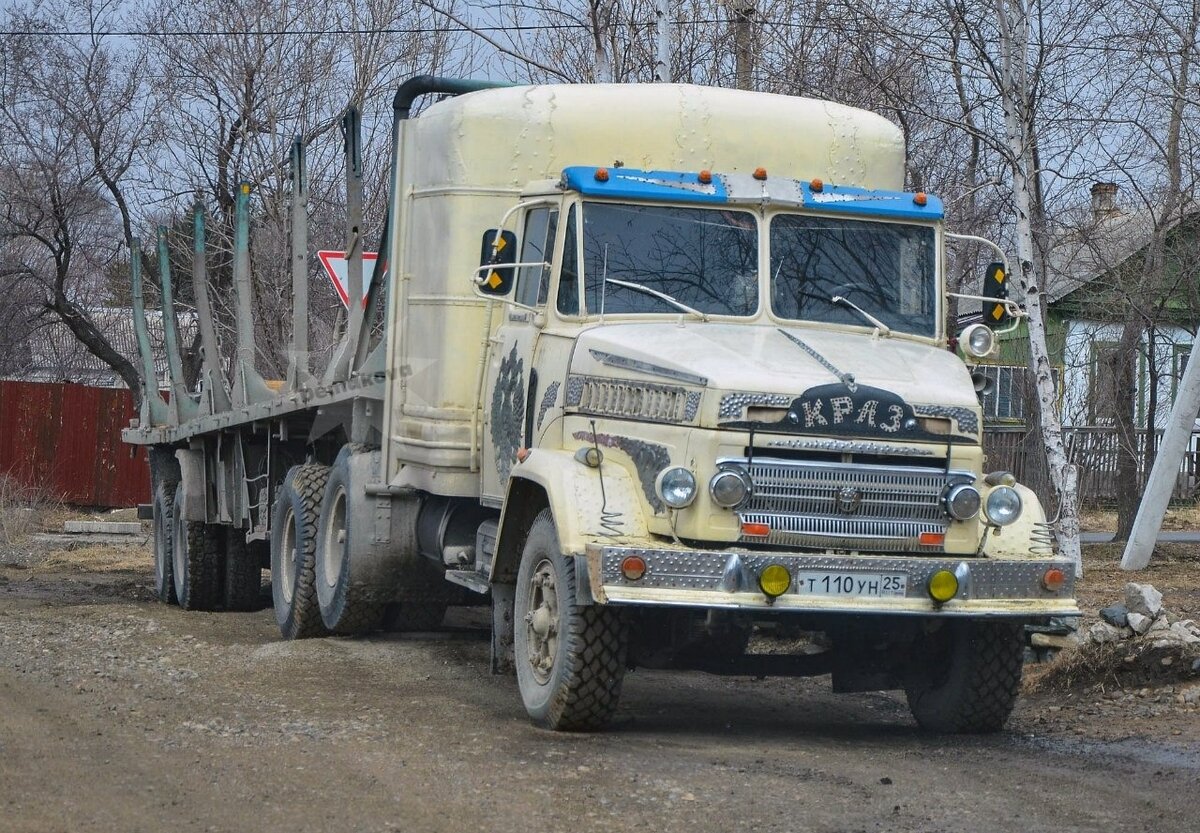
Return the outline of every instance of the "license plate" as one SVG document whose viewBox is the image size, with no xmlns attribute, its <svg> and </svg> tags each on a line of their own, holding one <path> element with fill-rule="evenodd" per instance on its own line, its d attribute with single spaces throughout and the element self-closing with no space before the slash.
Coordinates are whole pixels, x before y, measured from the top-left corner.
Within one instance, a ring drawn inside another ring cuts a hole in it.
<svg viewBox="0 0 1200 833">
<path fill-rule="evenodd" d="M 796 593 L 803 595 L 850 597 L 902 597 L 906 595 L 907 585 L 907 575 L 903 573 L 877 573 L 814 571 L 802 571 L 795 576 Z"/>
</svg>

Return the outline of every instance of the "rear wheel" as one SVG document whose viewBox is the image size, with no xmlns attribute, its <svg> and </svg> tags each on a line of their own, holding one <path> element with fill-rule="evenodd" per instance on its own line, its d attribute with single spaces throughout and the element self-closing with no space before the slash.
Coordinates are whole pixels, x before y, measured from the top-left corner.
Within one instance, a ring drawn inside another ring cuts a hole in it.
<svg viewBox="0 0 1200 833">
<path fill-rule="evenodd" d="M 155 592 L 158 599 L 165 604 L 177 604 L 173 575 L 172 548 L 175 483 L 158 482 L 153 497 L 152 510 L 153 546 L 155 573 Z"/>
<path fill-rule="evenodd" d="M 276 618 L 284 639 L 295 639 L 324 636 L 329 634 L 322 620 L 315 588 L 314 562 L 319 511 L 329 471 L 328 467 L 315 464 L 304 464 L 290 469 L 279 491 L 273 513 L 271 545 L 271 585 Z"/>
<path fill-rule="evenodd" d="M 961 621 L 943 622 L 941 627 L 918 638 L 914 646 L 914 666 L 905 687 L 910 710 L 920 726 L 925 730 L 946 733 L 987 733 L 1000 731 L 1013 708 L 1019 691 L 1024 651 L 1023 627 L 1020 623 Z"/>
<path fill-rule="evenodd" d="M 173 505 L 172 568 L 175 593 L 179 604 L 183 609 L 210 611 L 216 609 L 222 600 L 224 535 L 221 526 L 186 520 L 183 516 L 183 484 L 176 487 Z"/>
<path fill-rule="evenodd" d="M 251 611 L 259 609 L 262 577 L 262 563 L 259 551 L 247 543 L 245 536 L 247 530 L 230 527 L 226 529 L 224 598 L 224 609 L 228 611 Z"/>
<path fill-rule="evenodd" d="M 539 515 L 529 531 L 518 573 L 514 605 L 514 652 L 519 688 L 527 711 L 535 723 L 555 730 L 582 731 L 601 729 L 610 721 L 618 703 L 626 665 L 627 630 L 618 612 L 610 607 L 576 603 L 575 560 L 561 552 L 551 512 L 548 508 Z"/>
</svg>

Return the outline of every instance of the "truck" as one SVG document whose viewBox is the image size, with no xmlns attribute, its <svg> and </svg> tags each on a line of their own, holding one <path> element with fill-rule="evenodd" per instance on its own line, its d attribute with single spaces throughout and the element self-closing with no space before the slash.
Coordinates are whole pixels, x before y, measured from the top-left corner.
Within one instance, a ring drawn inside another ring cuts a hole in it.
<svg viewBox="0 0 1200 833">
<path fill-rule="evenodd" d="M 1028 627 L 1076 614 L 1073 564 L 1058 555 L 1039 498 L 1006 471 L 988 471 L 975 363 L 995 350 L 995 333 L 984 324 L 951 334 L 943 203 L 931 194 L 904 191 L 904 136 L 884 117 L 824 100 L 678 84 L 506 85 L 419 75 L 395 93 L 388 206 L 375 268 L 364 276 L 359 113 L 347 110 L 347 323 L 327 368 L 310 368 L 304 147 L 292 147 L 293 334 L 287 379 L 265 379 L 257 372 L 249 268 L 249 185 L 239 195 L 234 257 L 237 347 L 222 359 L 205 282 L 204 210 L 196 209 L 193 284 L 204 362 L 197 387 L 184 384 L 175 330 L 167 324 L 171 401 L 150 385 L 124 440 L 150 448 L 156 594 L 189 610 L 252 607 L 268 567 L 275 615 L 284 639 L 437 628 L 449 605 L 490 605 L 492 671 L 513 675 L 530 719 L 553 730 L 600 730 L 613 717 L 627 670 L 647 667 L 749 675 L 830 675 L 834 691 L 903 690 L 917 724 L 934 732 L 996 732 L 1015 706 Z M 152 380 L 138 252 L 131 270 L 142 360 Z M 793 653 L 758 650 L 753 635 L 775 628 L 803 640 Z M 176 317 L 167 256 L 159 256 L 165 323 Z M 413 117 L 418 97 L 439 97 Z"/>
</svg>

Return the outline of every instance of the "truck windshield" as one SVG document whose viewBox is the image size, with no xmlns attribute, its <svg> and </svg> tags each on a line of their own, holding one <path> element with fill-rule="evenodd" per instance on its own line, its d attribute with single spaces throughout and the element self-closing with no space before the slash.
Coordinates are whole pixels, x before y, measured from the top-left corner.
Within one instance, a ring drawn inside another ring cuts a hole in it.
<svg viewBox="0 0 1200 833">
<path fill-rule="evenodd" d="M 933 229 L 922 226 L 795 215 L 777 215 L 770 221 L 771 304 L 776 315 L 784 318 L 817 322 L 871 326 L 863 311 L 895 330 L 929 337 L 936 336 L 936 259 Z M 834 301 L 835 296 L 850 302 Z"/>
<path fill-rule="evenodd" d="M 758 309 L 757 219 L 750 212 L 647 205 L 588 203 L 583 205 L 583 255 L 585 295 L 588 314 L 676 314 L 685 311 L 716 315 L 749 316 Z"/>
</svg>

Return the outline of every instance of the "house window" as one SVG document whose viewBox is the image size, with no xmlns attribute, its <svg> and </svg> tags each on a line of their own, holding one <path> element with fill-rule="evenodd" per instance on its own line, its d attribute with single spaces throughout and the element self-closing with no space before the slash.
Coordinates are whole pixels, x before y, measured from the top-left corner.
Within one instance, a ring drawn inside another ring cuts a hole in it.
<svg viewBox="0 0 1200 833">
<path fill-rule="evenodd" d="M 996 420 L 1000 421 L 1017 420 L 1023 421 L 1025 417 L 1025 386 L 1028 369 L 1024 366 L 979 365 L 975 368 L 976 372 L 982 373 L 991 383 L 990 389 L 982 398 L 982 406 L 985 420 Z"/>
</svg>

